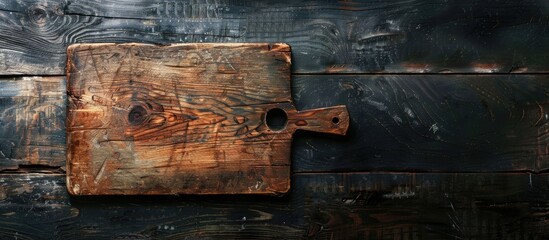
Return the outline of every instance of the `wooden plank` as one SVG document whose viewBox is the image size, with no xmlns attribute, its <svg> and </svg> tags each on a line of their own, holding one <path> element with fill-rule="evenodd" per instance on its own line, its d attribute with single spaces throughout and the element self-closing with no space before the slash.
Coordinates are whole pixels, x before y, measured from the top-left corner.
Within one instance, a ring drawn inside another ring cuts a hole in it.
<svg viewBox="0 0 549 240">
<path fill-rule="evenodd" d="M 143 44 L 73 44 L 68 48 L 67 91 L 69 98 L 67 118 L 67 174 L 70 193 L 78 195 L 133 194 L 279 194 L 286 193 L 290 186 L 290 150 L 293 134 L 297 129 L 344 135 L 348 127 L 349 119 L 345 105 L 297 112 L 293 105 L 290 92 L 290 50 L 287 44 L 226 44 L 178 44 L 166 46 Z"/>
<path fill-rule="evenodd" d="M 66 48 L 70 43 L 93 42 L 139 42 L 164 44 L 178 42 L 285 42 L 290 44 L 294 51 L 294 73 L 335 73 L 379 72 L 394 73 L 411 72 L 415 73 L 464 72 L 475 73 L 548 72 L 547 63 L 549 59 L 549 7 L 544 0 L 515 1 L 477 0 L 451 1 L 426 0 L 360 1 L 356 2 L 327 0 L 314 2 L 289 0 L 253 1 L 218 0 L 182 2 L 163 0 L 154 1 L 148 0 L 77 0 L 71 1 L 53 0 L 49 1 L 35 0 L 20 1 L 9 0 L 0 2 L 0 74 L 64 74 Z"/>
<path fill-rule="evenodd" d="M 549 165 L 549 80 L 547 75 L 396 75 L 364 76 L 294 76 L 292 92 L 298 109 L 314 108 L 342 104 L 348 107 L 351 121 L 348 135 L 342 138 L 306 133 L 295 136 L 292 155 L 293 171 L 352 171 L 391 170 L 448 171 L 546 171 Z"/>
<path fill-rule="evenodd" d="M 325 171 L 365 171 L 376 170 L 399 171 L 407 170 L 430 171 L 544 171 L 549 168 L 549 135 L 548 102 L 549 82 L 546 75 L 506 75 L 488 76 L 466 75 L 385 75 L 381 76 L 294 76 L 291 90 L 298 110 L 343 104 L 348 106 L 351 120 L 347 138 L 335 138 L 325 135 L 297 132 L 292 145 L 292 172 Z M 4 154 L 13 152 L 14 156 L 0 160 L 3 169 L 14 168 L 19 164 L 42 164 L 54 167 L 65 167 L 64 132 L 64 84 L 61 77 L 49 78 L 33 78 L 1 79 L 0 96 L 2 117 L 0 127 L 2 139 L 1 150 Z M 24 91 L 25 97 L 9 97 L 19 91 L 12 92 L 7 89 L 22 89 L 24 85 L 28 89 L 55 89 L 56 97 L 42 93 L 41 102 L 30 96 L 40 96 L 33 91 Z M 25 112 L 29 103 L 34 103 L 37 109 L 57 108 L 55 116 L 42 111 Z M 51 145 L 51 150 L 41 153 L 40 158 L 32 153 Z M 28 128 L 37 113 L 41 120 L 33 128 Z M 15 127 L 15 109 L 19 109 L 20 125 Z M 55 79 L 57 85 L 53 88 L 51 79 Z"/>
<path fill-rule="evenodd" d="M 292 177 L 294 186 L 290 195 L 282 198 L 258 196 L 247 196 L 123 197 L 70 197 L 65 192 L 65 175 L 0 175 L 0 234 L 3 238 L 34 239 L 72 239 L 76 238 L 89 239 L 127 238 L 136 239 L 226 238 L 253 239 L 275 238 L 282 239 L 457 239 L 545 239 L 549 237 L 547 217 L 549 206 L 549 176 L 545 174 L 492 174 L 378 173 L 335 174 L 299 174 Z"/>
<path fill-rule="evenodd" d="M 16 78 L 0 78 L 0 170 L 10 169 L 15 170 L 19 169 L 26 165 L 40 165 L 64 167 L 65 163 L 65 134 L 66 92 L 64 77 L 18 77 Z"/>
</svg>

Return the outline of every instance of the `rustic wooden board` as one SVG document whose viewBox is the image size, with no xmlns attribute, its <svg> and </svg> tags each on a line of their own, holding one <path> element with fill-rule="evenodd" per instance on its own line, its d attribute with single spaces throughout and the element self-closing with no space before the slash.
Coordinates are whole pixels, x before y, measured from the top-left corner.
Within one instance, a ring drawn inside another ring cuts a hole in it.
<svg viewBox="0 0 549 240">
<path fill-rule="evenodd" d="M 442 1 L 438 0 L 348 1 L 321 0 L 312 2 L 301 0 L 240 1 L 222 0 L 179 2 L 168 0 L 47 0 L 6 0 L 0 2 L 0 74 L 64 74 L 66 48 L 70 43 L 93 42 L 137 42 L 154 43 L 193 42 L 287 42 L 293 47 L 294 73 L 373 72 L 398 73 L 402 72 L 425 73 L 452 72 L 497 73 L 520 72 L 548 72 L 549 48 L 549 5 L 546 0 L 510 1 L 484 0 Z"/>
<path fill-rule="evenodd" d="M 65 136 L 66 90 L 64 77 L 18 77 L 16 78 L 0 78 L 0 170 L 20 170 L 26 166 L 37 165 L 64 167 L 65 163 Z"/>
<path fill-rule="evenodd" d="M 293 133 L 298 129 L 344 135 L 348 128 L 349 118 L 345 105 L 297 112 L 293 106 L 290 91 L 290 73 L 291 59 L 289 46 L 284 44 L 182 44 L 167 46 L 158 46 L 146 44 L 79 44 L 70 46 L 68 50 L 67 87 L 69 102 L 67 117 L 67 168 L 69 192 L 78 195 L 122 194 L 222 194 L 245 193 L 279 194 L 287 192 L 290 186 L 290 149 Z"/>
<path fill-rule="evenodd" d="M 292 92 L 298 108 L 303 109 L 342 104 L 348 106 L 351 121 L 348 135 L 343 138 L 320 138 L 314 134 L 304 133 L 295 137 L 293 148 L 293 170 L 302 172 L 339 171 L 370 171 L 374 170 L 401 171 L 475 171 L 479 172 L 502 171 L 528 171 L 539 172 L 546 171 L 549 167 L 549 75 L 385 75 L 349 76 L 295 76 Z"/>
<path fill-rule="evenodd" d="M 381 173 L 349 173 L 345 174 L 298 174 L 292 177 L 293 187 L 289 195 L 281 198 L 256 196 L 130 197 L 70 197 L 65 191 L 65 175 L 0 175 L 0 234 L 1 238 L 38 239 L 206 239 L 214 238 L 239 239 L 411 239 L 548 239 L 549 181 L 548 174 L 491 174 Z"/>
</svg>

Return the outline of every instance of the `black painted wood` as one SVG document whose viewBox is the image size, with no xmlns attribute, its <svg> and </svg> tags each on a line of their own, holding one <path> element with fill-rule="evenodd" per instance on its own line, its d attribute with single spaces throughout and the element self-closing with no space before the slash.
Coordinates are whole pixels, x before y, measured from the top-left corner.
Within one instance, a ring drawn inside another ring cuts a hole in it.
<svg viewBox="0 0 549 240">
<path fill-rule="evenodd" d="M 495 239 L 545 239 L 549 237 L 547 217 L 549 208 L 549 175 L 512 174 L 357 173 L 350 174 L 299 174 L 292 177 L 294 187 L 289 195 L 284 198 L 252 196 L 232 196 L 132 197 L 69 197 L 65 192 L 65 175 L 38 175 L 32 174 L 0 175 L 0 234 L 1 238 L 38 239 L 206 239 L 212 238 L 265 239 Z"/>
<path fill-rule="evenodd" d="M 0 78 L 0 170 L 18 171 L 23 168 L 39 170 L 31 165 L 41 165 L 46 167 L 46 172 L 60 167 L 65 169 L 65 141 L 66 89 L 64 77 L 17 77 L 15 78 Z"/>
<path fill-rule="evenodd" d="M 544 0 L 510 1 L 484 0 L 468 0 L 356 1 L 288 1 L 208 0 L 200 1 L 100 0 L 7 0 L 0 2 L 0 74 L 25 74 L 30 75 L 53 74 L 64 74 L 65 50 L 69 43 L 94 42 L 140 42 L 164 44 L 174 42 L 287 42 L 293 47 L 294 73 L 341 73 L 376 72 L 399 73 L 404 72 L 423 73 L 472 72 L 477 73 L 548 72 L 547 63 L 549 59 L 549 4 Z"/>
<path fill-rule="evenodd" d="M 496 171 L 546 171 L 549 166 L 549 81 L 548 75 L 401 75 L 329 76 L 294 76 L 292 92 L 298 110 L 343 104 L 347 106 L 351 120 L 348 136 L 338 138 L 309 133 L 300 134 L 294 138 L 292 161 L 294 171 L 370 171 L 374 170 L 465 171 L 485 172 Z"/>
</svg>

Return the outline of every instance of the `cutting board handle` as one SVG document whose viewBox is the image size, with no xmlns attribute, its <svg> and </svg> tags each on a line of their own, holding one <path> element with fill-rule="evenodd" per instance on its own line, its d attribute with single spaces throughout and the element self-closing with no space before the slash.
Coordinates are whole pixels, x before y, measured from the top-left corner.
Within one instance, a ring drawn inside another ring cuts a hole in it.
<svg viewBox="0 0 549 240">
<path fill-rule="evenodd" d="M 341 105 L 337 106 L 314 109 L 299 111 L 294 111 L 288 112 L 288 123 L 291 124 L 294 129 L 334 134 L 341 135 L 345 135 L 349 126 L 349 114 L 345 105 Z"/>
</svg>

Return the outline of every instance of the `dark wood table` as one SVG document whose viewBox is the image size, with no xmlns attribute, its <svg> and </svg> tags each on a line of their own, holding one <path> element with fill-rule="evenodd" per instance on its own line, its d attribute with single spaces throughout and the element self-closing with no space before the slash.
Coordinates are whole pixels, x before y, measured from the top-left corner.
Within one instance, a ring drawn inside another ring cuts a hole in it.
<svg viewBox="0 0 549 240">
<path fill-rule="evenodd" d="M 0 238 L 17 239 L 157 239 L 243 238 L 247 239 L 549 239 L 549 233 L 549 56 L 549 4 L 546 0 L 508 1 L 485 0 L 337 1 L 301 1 L 193 0 L 189 2 L 154 0 L 6 0 L 0 2 L 0 168 Z M 292 189 L 285 197 L 253 196 L 146 196 L 70 197 L 65 186 L 66 85 L 65 80 L 66 47 L 71 43 L 133 42 L 163 44 L 178 42 L 285 42 L 292 46 L 292 95 L 298 110 L 346 104 L 351 118 L 349 134 L 343 137 L 311 133 L 296 133 L 292 147 Z"/>
</svg>

